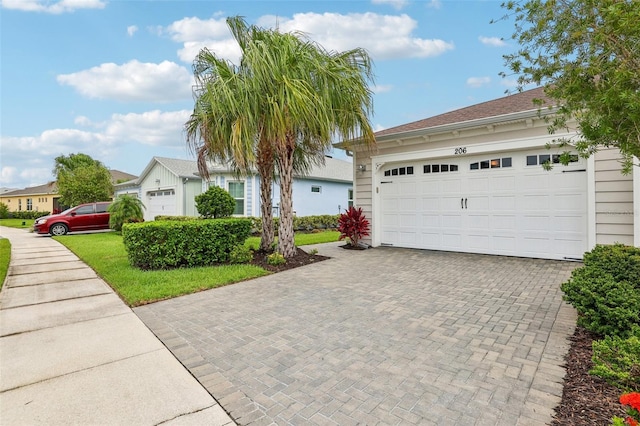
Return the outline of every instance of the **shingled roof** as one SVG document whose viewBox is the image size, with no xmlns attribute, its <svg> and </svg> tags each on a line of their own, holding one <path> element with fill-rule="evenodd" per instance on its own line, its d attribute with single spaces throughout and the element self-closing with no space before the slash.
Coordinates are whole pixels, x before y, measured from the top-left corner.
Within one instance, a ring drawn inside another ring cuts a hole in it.
<svg viewBox="0 0 640 426">
<path fill-rule="evenodd" d="M 527 111 L 534 111 L 539 108 L 533 102 L 534 99 L 542 99 L 549 102 L 549 98 L 544 94 L 544 87 L 539 87 L 526 91 L 509 95 L 496 99 L 452 111 L 442 114 L 424 119 L 386 129 L 375 133 L 376 138 L 418 130 L 424 130 L 439 126 L 451 124 L 462 123 L 485 118 L 496 117 L 508 114 Z"/>
</svg>

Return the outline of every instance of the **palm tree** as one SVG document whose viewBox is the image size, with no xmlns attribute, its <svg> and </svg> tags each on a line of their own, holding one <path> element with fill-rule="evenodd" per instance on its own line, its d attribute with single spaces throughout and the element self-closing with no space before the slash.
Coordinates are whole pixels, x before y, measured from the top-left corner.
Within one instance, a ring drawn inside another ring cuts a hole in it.
<svg viewBox="0 0 640 426">
<path fill-rule="evenodd" d="M 109 205 L 108 210 L 110 214 L 109 221 L 109 226 L 116 231 L 120 232 L 124 223 L 137 222 L 143 221 L 143 210 L 145 207 L 141 200 L 136 197 L 127 194 L 123 194 L 119 196 Z"/>
<path fill-rule="evenodd" d="M 356 49 L 342 53 L 328 52 L 300 34 L 261 29 L 254 26 L 248 27 L 241 17 L 233 17 L 226 20 L 243 53 L 240 66 L 235 66 L 203 48 L 194 63 L 194 72 L 200 91 L 197 96 L 193 114 L 186 125 L 188 141 L 198 155 L 200 171 L 206 173 L 206 159 L 213 159 L 232 163 L 240 172 L 247 172 L 255 163 L 261 178 L 261 191 L 263 226 L 261 248 L 273 241 L 273 230 L 269 239 L 267 227 L 271 225 L 271 185 L 275 164 L 281 189 L 279 239 L 279 250 L 286 258 L 296 254 L 293 229 L 292 186 L 294 172 L 324 162 L 324 154 L 335 136 L 348 140 L 359 139 L 366 145 L 374 145 L 375 141 L 368 117 L 372 109 L 371 93 L 366 82 L 372 78 L 370 59 L 364 50 Z"/>
<path fill-rule="evenodd" d="M 286 258 L 294 256 L 296 252 L 293 227 L 292 187 L 296 150 L 300 148 L 314 159 L 330 148 L 334 137 L 338 136 L 347 141 L 357 139 L 370 146 L 376 143 L 368 117 L 372 110 L 372 95 L 366 82 L 372 79 L 371 62 L 366 52 L 360 48 L 344 52 L 329 52 L 298 33 L 280 33 L 276 31 L 265 31 L 259 40 L 250 40 L 243 52 L 243 63 L 251 72 L 250 83 L 254 85 L 254 92 L 262 94 L 261 112 L 263 117 L 262 135 L 273 147 L 281 191 L 279 237 L 279 251 Z"/>
</svg>

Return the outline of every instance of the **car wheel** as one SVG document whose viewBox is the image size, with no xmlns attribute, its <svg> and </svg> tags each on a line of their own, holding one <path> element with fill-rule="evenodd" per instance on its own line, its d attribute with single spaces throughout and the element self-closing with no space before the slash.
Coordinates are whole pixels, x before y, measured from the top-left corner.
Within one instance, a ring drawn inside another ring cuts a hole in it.
<svg viewBox="0 0 640 426">
<path fill-rule="evenodd" d="M 68 232 L 68 229 L 66 225 L 61 223 L 53 224 L 50 228 L 50 234 L 55 236 L 59 236 L 64 235 Z"/>
</svg>

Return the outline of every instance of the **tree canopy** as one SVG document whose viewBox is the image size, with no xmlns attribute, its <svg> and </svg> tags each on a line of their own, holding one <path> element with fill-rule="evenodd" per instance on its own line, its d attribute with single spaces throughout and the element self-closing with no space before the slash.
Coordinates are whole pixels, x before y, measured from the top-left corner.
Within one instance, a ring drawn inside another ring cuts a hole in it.
<svg viewBox="0 0 640 426">
<path fill-rule="evenodd" d="M 113 186 L 110 172 L 101 162 L 93 159 L 88 155 L 79 153 L 56 157 L 55 164 L 53 172 L 56 179 L 61 204 L 72 206 L 85 203 L 109 200 L 113 194 Z"/>
<path fill-rule="evenodd" d="M 633 156 L 640 158 L 640 2 L 636 0 L 523 0 L 506 2 L 501 5 L 509 12 L 504 19 L 515 19 L 515 31 L 511 38 L 519 44 L 518 52 L 504 56 L 506 65 L 518 78 L 518 89 L 533 84 L 545 86 L 545 92 L 559 107 L 549 126 L 551 133 L 567 128 L 574 119 L 577 124 L 580 137 L 576 140 L 558 139 L 561 143 L 573 144 L 582 155 L 589 156 L 602 147 L 614 147 L 619 149 L 625 158 L 625 172 L 631 171 Z"/>
</svg>

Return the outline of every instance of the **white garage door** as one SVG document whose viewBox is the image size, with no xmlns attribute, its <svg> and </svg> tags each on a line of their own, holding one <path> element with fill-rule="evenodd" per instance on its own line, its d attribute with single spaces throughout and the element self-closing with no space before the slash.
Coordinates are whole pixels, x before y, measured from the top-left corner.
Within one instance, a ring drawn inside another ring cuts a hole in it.
<svg viewBox="0 0 640 426">
<path fill-rule="evenodd" d="M 174 189 L 170 189 L 166 190 L 151 191 L 147 193 L 148 205 L 145 220 L 154 220 L 155 217 L 159 215 L 177 215 L 176 204 L 176 197 Z"/>
<path fill-rule="evenodd" d="M 551 171 L 544 170 L 540 164 L 546 161 L 557 162 L 559 157 L 544 149 L 538 151 L 465 157 L 458 157 L 385 166 L 379 185 L 381 196 L 381 244 L 393 246 L 556 259 L 580 258 L 587 249 L 587 176 L 584 160 L 575 157 L 569 166 L 556 165 Z"/>
</svg>

